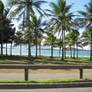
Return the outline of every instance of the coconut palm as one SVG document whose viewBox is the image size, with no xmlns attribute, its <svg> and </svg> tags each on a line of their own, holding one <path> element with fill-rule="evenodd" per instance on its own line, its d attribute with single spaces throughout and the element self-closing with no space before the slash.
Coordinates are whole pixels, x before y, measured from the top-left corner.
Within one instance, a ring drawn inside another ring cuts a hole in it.
<svg viewBox="0 0 92 92">
<path fill-rule="evenodd" d="M 76 51 L 75 45 L 77 47 L 79 46 L 79 41 L 78 40 L 79 40 L 79 32 L 77 30 L 73 29 L 71 32 L 66 35 L 66 42 L 67 44 L 70 47 L 70 56 L 72 57 L 72 49 L 73 49 L 74 51 L 73 51 L 73 56 L 75 58 L 75 51 Z M 77 50 L 77 53 L 78 53 L 78 50 Z M 78 54 L 77 55 L 78 56 Z M 72 47 L 72 48 L 71 48 Z M 77 48 L 78 49 L 78 48 Z"/>
<path fill-rule="evenodd" d="M 66 5 L 66 1 L 64 0 L 58 0 L 57 4 L 56 4 L 52 2 L 51 2 L 50 6 L 51 4 L 52 10 L 49 10 L 47 11 L 51 13 L 48 15 L 52 16 L 51 20 L 51 24 L 50 25 L 52 24 L 52 28 L 53 26 L 57 32 L 60 32 L 58 33 L 62 35 L 59 36 L 62 36 L 62 43 L 63 41 L 62 48 L 62 60 L 64 60 L 65 46 L 65 31 L 70 30 L 70 28 L 72 21 L 72 17 L 74 16 L 73 13 L 69 13 L 70 8 L 71 10 L 72 5 Z"/>
<path fill-rule="evenodd" d="M 89 38 L 90 42 L 90 60 L 92 60 L 92 0 L 87 4 L 85 5 L 86 11 L 79 11 L 79 13 L 84 17 L 82 17 L 79 19 L 82 26 L 84 27 L 85 25 L 86 29 L 88 29 L 90 32 L 90 40 Z"/>
<path fill-rule="evenodd" d="M 22 54 L 22 45 L 24 41 L 23 36 L 23 32 L 19 31 L 17 31 L 15 35 L 15 40 L 14 38 L 15 45 L 20 45 L 20 57 Z"/>
<path fill-rule="evenodd" d="M 41 4 L 45 3 L 45 1 L 39 0 L 10 0 L 9 3 L 9 5 L 13 7 L 14 10 L 10 13 L 10 16 L 14 16 L 13 17 L 17 15 L 18 15 L 21 20 L 20 16 L 21 17 L 25 12 L 26 18 L 26 30 L 30 31 L 30 25 L 29 27 L 30 23 L 30 14 L 35 14 L 35 10 L 37 13 L 37 11 L 42 15 L 43 14 L 42 11 L 43 11 L 40 6 L 41 6 Z M 30 50 L 30 39 L 28 42 L 28 55 L 29 57 L 31 53 Z"/>
<path fill-rule="evenodd" d="M 58 47 L 59 47 L 59 57 L 60 57 L 62 45 L 62 39 L 61 38 L 57 38 L 55 42 L 55 46 Z"/>
<path fill-rule="evenodd" d="M 87 46 L 90 45 L 90 40 L 88 39 L 91 39 L 90 33 L 91 34 L 90 30 L 85 30 L 81 36 L 82 44 L 83 46 Z"/>
<path fill-rule="evenodd" d="M 54 44 L 56 40 L 56 36 L 55 38 L 54 34 L 50 33 L 47 33 L 47 37 L 45 38 L 44 45 L 52 46 L 51 47 L 51 58 L 53 58 L 53 50 Z"/>
<path fill-rule="evenodd" d="M 31 15 L 32 20 L 31 23 L 31 28 L 33 32 L 34 38 L 34 44 L 36 47 L 36 58 L 38 54 L 38 42 L 41 42 L 42 37 L 41 39 L 42 36 L 41 35 L 45 32 L 43 27 L 47 24 L 44 22 L 42 22 L 42 17 L 41 15 L 38 19 L 35 15 Z"/>
</svg>

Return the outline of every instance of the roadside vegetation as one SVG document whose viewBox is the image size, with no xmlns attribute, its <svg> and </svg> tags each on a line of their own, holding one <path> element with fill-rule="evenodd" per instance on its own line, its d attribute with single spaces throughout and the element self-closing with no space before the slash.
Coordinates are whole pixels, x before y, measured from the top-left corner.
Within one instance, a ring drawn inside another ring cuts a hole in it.
<svg viewBox="0 0 92 92">
<path fill-rule="evenodd" d="M 9 56 L 4 56 L 0 58 L 0 63 L 44 63 L 42 64 L 47 63 L 58 63 L 56 64 L 63 63 L 70 63 L 68 62 L 72 63 L 76 63 L 75 64 L 79 63 L 83 64 L 81 63 L 87 63 L 91 64 L 90 59 L 86 57 L 72 58 L 67 57 L 65 60 L 66 61 L 61 61 L 61 58 L 59 57 L 52 57 L 54 58 L 44 56 L 40 56 L 36 58 L 35 56 L 31 57 L 23 56 L 11 56 L 13 57 Z"/>
<path fill-rule="evenodd" d="M 11 61 L 15 60 L 26 61 L 68 61 L 74 61 L 87 62 L 92 61 L 92 30 L 92 0 L 87 4 L 85 6 L 86 11 L 76 11 L 76 13 L 70 11 L 73 6 L 71 5 L 73 4 L 68 5 L 66 4 L 66 0 L 57 0 L 57 4 L 56 2 L 51 2 L 50 5 L 51 8 L 49 9 L 43 9 L 41 5 L 43 5 L 47 3 L 46 1 L 42 0 L 20 0 L 22 1 L 16 0 L 11 0 L 7 1 L 8 5 L 7 6 L 9 7 L 4 6 L 3 2 L 0 0 L 0 44 L 1 44 L 0 48 L 1 48 L 0 52 L 0 56 L 2 56 L 0 59 L 0 61 L 4 62 L 4 61 L 8 62 L 9 60 Z M 84 49 L 82 48 L 89 45 L 90 47 L 90 58 L 80 58 L 78 52 L 79 54 L 79 48 Z M 43 46 L 47 46 L 47 45 L 51 47 L 51 58 L 47 57 L 41 57 L 41 48 L 43 42 Z M 12 56 L 13 50 L 13 44 L 16 46 L 20 45 L 20 56 L 23 56 L 21 57 L 16 56 Z M 28 47 L 28 58 L 22 55 L 22 47 L 25 43 Z M 61 57 L 61 59 L 53 56 L 53 49 L 54 47 L 58 47 L 59 49 L 59 57 Z M 11 22 L 14 20 L 17 20 L 15 21 L 20 22 L 17 31 L 13 26 L 15 25 Z M 36 49 L 35 56 L 36 57 L 32 56 L 32 46 L 35 46 Z M 66 53 L 67 47 L 70 51 L 70 58 L 68 58 L 66 57 Z M 10 55 L 11 57 L 8 56 L 7 44 L 10 44 Z M 82 34 L 81 36 L 79 30 L 81 28 L 85 28 Z M 6 45 L 5 47 L 6 51 L 4 55 L 3 46 L 5 43 Z M 77 12 L 79 16 L 76 15 Z M 38 48 L 39 50 L 39 55 L 38 52 Z M 44 33 L 46 36 L 44 37 Z M 55 35 L 58 34 L 58 36 Z M 44 43 L 43 40 L 43 38 L 44 39 Z M 61 52 L 62 50 L 62 54 Z M 6 54 L 6 58 L 5 56 Z"/>
</svg>

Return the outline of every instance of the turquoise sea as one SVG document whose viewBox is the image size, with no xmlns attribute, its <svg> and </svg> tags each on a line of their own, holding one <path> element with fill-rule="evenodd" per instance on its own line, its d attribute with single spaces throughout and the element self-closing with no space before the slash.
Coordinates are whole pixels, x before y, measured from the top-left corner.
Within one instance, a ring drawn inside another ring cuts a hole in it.
<svg viewBox="0 0 92 92">
<path fill-rule="evenodd" d="M 51 55 L 51 51 L 49 46 L 42 46 L 41 49 L 41 55 L 44 56 L 50 56 Z M 84 50 L 79 50 L 78 54 L 80 58 L 81 57 L 89 57 L 90 55 L 90 51 Z M 20 55 L 20 47 L 18 46 L 13 46 L 12 53 L 14 55 Z M 22 55 L 27 55 L 28 52 L 27 45 L 26 46 L 22 46 Z M 59 56 L 59 49 L 58 48 L 54 48 L 53 53 L 54 56 Z M 35 47 L 32 47 L 32 53 L 31 51 L 32 55 L 35 55 L 36 52 Z M 10 46 L 8 46 L 8 55 L 10 55 Z M 66 55 L 69 56 L 70 55 L 70 51 L 66 51 Z M 4 54 L 6 53 L 6 49 L 5 46 L 3 50 Z M 38 51 L 38 56 L 39 54 L 39 49 Z M 62 54 L 62 49 L 61 51 L 61 56 Z"/>
</svg>

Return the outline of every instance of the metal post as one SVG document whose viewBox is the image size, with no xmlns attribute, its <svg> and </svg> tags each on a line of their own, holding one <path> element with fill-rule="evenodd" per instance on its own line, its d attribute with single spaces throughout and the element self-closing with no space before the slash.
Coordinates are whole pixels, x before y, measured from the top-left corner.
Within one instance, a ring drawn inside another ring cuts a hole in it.
<svg viewBox="0 0 92 92">
<path fill-rule="evenodd" d="M 28 68 L 25 68 L 25 81 L 28 81 Z"/>
<path fill-rule="evenodd" d="M 83 70 L 84 69 L 80 68 L 80 79 L 83 79 Z"/>
</svg>

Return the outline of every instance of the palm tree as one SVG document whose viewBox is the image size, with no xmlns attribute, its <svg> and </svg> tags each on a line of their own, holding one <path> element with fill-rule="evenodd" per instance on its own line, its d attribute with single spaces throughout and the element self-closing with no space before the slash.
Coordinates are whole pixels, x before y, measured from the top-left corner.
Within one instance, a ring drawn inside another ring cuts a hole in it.
<svg viewBox="0 0 92 92">
<path fill-rule="evenodd" d="M 47 33 L 47 37 L 45 38 L 44 45 L 52 46 L 51 47 L 51 58 L 53 58 L 53 49 L 56 38 L 54 35 L 55 34 L 49 33 Z"/>
<path fill-rule="evenodd" d="M 69 33 L 67 34 L 65 40 L 66 38 L 66 45 L 69 46 L 70 50 L 70 56 L 72 59 L 72 51 L 73 41 L 72 37 L 73 37 L 72 33 Z"/>
<path fill-rule="evenodd" d="M 90 40 L 88 39 L 91 39 L 90 33 L 91 34 L 90 30 L 85 30 L 81 36 L 82 44 L 83 46 L 87 46 L 90 45 Z"/>
<path fill-rule="evenodd" d="M 14 38 L 15 44 L 16 45 L 20 45 L 20 57 L 22 54 L 22 45 L 24 40 L 23 37 L 23 32 L 19 31 L 17 31 L 15 35 L 15 40 Z"/>
<path fill-rule="evenodd" d="M 90 42 L 90 60 L 92 60 L 92 30 L 91 32 L 92 28 L 92 0 L 90 2 L 90 4 L 89 2 L 86 6 L 85 4 L 86 12 L 84 11 L 79 11 L 79 13 L 84 17 L 79 18 L 80 22 L 84 28 L 85 25 L 86 29 L 88 29 L 90 32 L 90 40 L 89 38 Z"/>
<path fill-rule="evenodd" d="M 34 38 L 34 43 L 36 47 L 36 58 L 38 55 L 38 43 L 40 40 L 38 39 L 42 37 L 39 37 L 45 32 L 43 28 L 46 24 L 47 23 L 42 22 L 42 17 L 41 15 L 38 19 L 35 15 L 31 15 L 32 20 L 31 23 L 31 28 L 33 32 Z"/>
<path fill-rule="evenodd" d="M 59 57 L 60 57 L 62 45 L 62 39 L 61 38 L 57 38 L 54 45 L 57 47 L 59 47 Z"/>
<path fill-rule="evenodd" d="M 52 10 L 47 10 L 51 13 L 49 15 L 54 17 L 51 18 L 51 22 L 50 26 L 52 23 L 52 27 L 54 27 L 57 32 L 60 32 L 58 33 L 62 35 L 59 36 L 62 36 L 62 44 L 63 42 L 62 47 L 62 60 L 64 60 L 65 46 L 65 31 L 70 30 L 70 28 L 72 21 L 72 17 L 74 16 L 73 13 L 69 13 L 70 8 L 71 10 L 72 5 L 66 5 L 66 1 L 64 0 L 58 0 L 58 3 L 56 4 L 52 2 L 51 3 Z"/>
<path fill-rule="evenodd" d="M 41 6 L 41 4 L 45 3 L 45 1 L 39 0 L 11 0 L 8 2 L 10 3 L 8 4 L 12 6 L 14 10 L 12 11 L 10 16 L 14 16 L 13 17 L 17 15 L 19 15 L 19 19 L 25 12 L 26 18 L 26 30 L 30 31 L 30 25 L 29 27 L 30 23 L 30 14 L 34 14 L 33 15 L 35 14 L 35 10 L 38 11 L 42 16 L 43 12 L 42 14 L 43 11 L 40 6 Z M 28 55 L 29 57 L 31 53 L 30 50 L 30 39 L 28 42 Z M 16 6 L 16 7 L 15 8 L 15 6 Z"/>
<path fill-rule="evenodd" d="M 27 44 L 28 44 L 28 57 L 29 55 L 32 56 L 31 53 L 32 42 L 33 38 L 33 34 L 31 29 L 29 30 L 25 30 L 24 33 L 24 40 L 25 38 L 24 43 Z M 30 41 L 30 45 L 29 43 Z M 31 31 L 30 32 L 30 30 L 31 30 Z"/>
<path fill-rule="evenodd" d="M 77 30 L 73 29 L 71 32 L 66 35 L 66 42 L 68 46 L 69 44 L 70 50 L 70 54 L 72 58 L 72 48 L 74 50 L 73 52 L 73 56 L 75 59 L 75 53 L 76 49 L 75 46 L 80 46 L 78 45 L 79 41 L 78 43 L 79 37 L 79 32 Z M 78 52 L 78 47 L 77 49 L 77 54 Z M 70 47 L 73 46 L 73 48 Z M 78 57 L 78 54 L 77 55 Z"/>
</svg>

